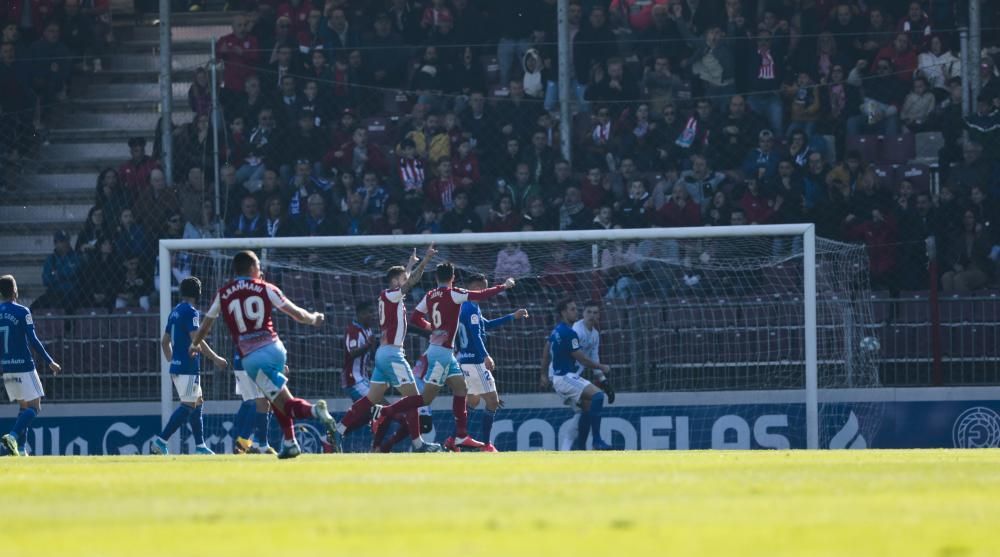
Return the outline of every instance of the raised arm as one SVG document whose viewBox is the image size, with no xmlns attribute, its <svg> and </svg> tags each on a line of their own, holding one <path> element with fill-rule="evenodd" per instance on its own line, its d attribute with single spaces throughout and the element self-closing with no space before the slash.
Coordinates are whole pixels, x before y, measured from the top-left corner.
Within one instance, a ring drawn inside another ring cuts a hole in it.
<svg viewBox="0 0 1000 557">
<path fill-rule="evenodd" d="M 517 319 L 525 319 L 529 316 L 527 310 L 522 308 L 515 311 L 515 312 L 493 320 L 483 319 L 484 326 L 487 331 L 500 327 L 507 323 Z"/>
<path fill-rule="evenodd" d="M 314 326 L 321 326 L 325 319 L 325 315 L 320 312 L 311 312 L 300 307 L 291 301 L 286 299 L 283 305 L 277 309 L 289 316 L 298 323 Z"/>
<path fill-rule="evenodd" d="M 480 301 L 488 299 L 497 295 L 505 290 L 513 288 L 515 284 L 515 280 L 512 278 L 508 278 L 503 284 L 476 291 L 468 291 L 468 300 L 475 301 Z"/>
<path fill-rule="evenodd" d="M 430 260 L 436 255 L 437 251 L 432 243 L 428 247 L 424 257 L 412 272 L 410 270 L 417 259 L 415 253 L 411 257 L 407 267 L 408 280 L 402 285 L 401 290 L 404 294 L 408 292 L 419 283 L 426 268 Z"/>
</svg>

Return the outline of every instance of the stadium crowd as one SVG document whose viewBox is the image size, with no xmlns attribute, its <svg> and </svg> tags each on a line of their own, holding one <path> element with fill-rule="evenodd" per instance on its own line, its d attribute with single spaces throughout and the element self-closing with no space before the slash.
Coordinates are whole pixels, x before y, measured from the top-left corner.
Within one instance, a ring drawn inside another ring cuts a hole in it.
<svg viewBox="0 0 1000 557">
<path fill-rule="evenodd" d="M 1000 171 L 1000 76 L 993 59 L 998 5 L 984 2 L 982 85 L 970 117 L 962 116 L 957 2 L 788 0 L 571 0 L 569 12 L 573 82 L 572 165 L 560 156 L 555 0 L 291 1 L 232 2 L 232 32 L 218 41 L 223 126 L 212 129 L 209 71 L 197 69 L 188 96 L 194 120 L 172 127 L 175 185 L 163 178 L 161 144 L 131 139 L 129 160 L 97 176 L 96 202 L 74 246 L 62 232 L 44 270 L 48 292 L 35 305 L 150 307 L 157 238 L 179 238 L 451 233 L 488 231 L 565 230 L 815 222 L 822 237 L 868 244 L 874 288 L 893 292 L 928 289 L 926 239 L 935 237 L 945 291 L 972 291 L 992 284 L 1000 254 Z M 533 263 L 506 248 L 496 256 L 497 276 L 527 276 Z M 935 160 L 913 165 L 915 133 L 934 132 L 943 139 Z M 222 206 L 215 207 L 213 133 L 220 139 Z"/>
</svg>

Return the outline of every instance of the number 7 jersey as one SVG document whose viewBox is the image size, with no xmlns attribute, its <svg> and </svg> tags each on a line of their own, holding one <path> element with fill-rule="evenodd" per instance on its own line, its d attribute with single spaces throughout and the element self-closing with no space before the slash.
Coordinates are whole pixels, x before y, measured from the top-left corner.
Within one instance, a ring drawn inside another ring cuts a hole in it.
<svg viewBox="0 0 1000 557">
<path fill-rule="evenodd" d="M 252 279 L 240 277 L 220 288 L 205 317 L 216 319 L 222 312 L 223 318 L 241 357 L 245 358 L 250 353 L 279 340 L 272 321 L 272 312 L 274 308 L 283 308 L 287 301 L 279 288 L 261 279 Z"/>
</svg>

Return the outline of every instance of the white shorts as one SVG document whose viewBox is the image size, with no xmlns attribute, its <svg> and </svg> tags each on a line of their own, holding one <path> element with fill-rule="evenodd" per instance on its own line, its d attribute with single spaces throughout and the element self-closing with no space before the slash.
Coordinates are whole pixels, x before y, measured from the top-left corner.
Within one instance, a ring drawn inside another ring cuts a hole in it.
<svg viewBox="0 0 1000 557">
<path fill-rule="evenodd" d="M 260 398 L 266 398 L 263 392 L 258 385 L 249 376 L 245 370 L 234 370 L 235 382 L 235 393 L 240 396 L 244 402 L 254 400 Z"/>
<path fill-rule="evenodd" d="M 567 402 L 577 403 L 588 386 L 592 385 L 591 382 L 575 374 L 568 374 L 564 375 L 554 375 L 552 378 L 552 384 L 555 391 L 558 394 Z"/>
<path fill-rule="evenodd" d="M 481 395 L 497 392 L 494 378 L 489 370 L 488 371 L 483 363 L 478 364 L 462 364 L 460 366 L 465 377 L 468 394 L 475 395 Z"/>
<path fill-rule="evenodd" d="M 170 374 L 181 403 L 196 403 L 202 396 L 202 389 L 200 381 L 200 375 L 194 374 Z"/>
<path fill-rule="evenodd" d="M 29 401 L 44 397 L 44 391 L 36 369 L 28 372 L 22 372 L 6 373 L 2 374 L 5 388 L 10 401 Z"/>
</svg>

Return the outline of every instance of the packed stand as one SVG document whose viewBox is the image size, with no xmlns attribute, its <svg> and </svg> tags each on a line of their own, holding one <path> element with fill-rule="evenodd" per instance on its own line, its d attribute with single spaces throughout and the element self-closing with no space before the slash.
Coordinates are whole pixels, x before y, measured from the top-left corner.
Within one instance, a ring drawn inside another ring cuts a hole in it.
<svg viewBox="0 0 1000 557">
<path fill-rule="evenodd" d="M 104 295 L 83 287 L 87 272 L 77 273 L 78 305 L 149 306 L 157 238 L 323 236 L 599 229 L 815 222 L 820 236 L 869 245 L 873 287 L 894 292 L 928 289 L 927 239 L 934 238 L 945 291 L 973 291 L 993 283 L 1000 252 L 996 202 L 1000 193 L 1000 78 L 994 63 L 998 6 L 983 4 L 982 88 L 971 116 L 962 117 L 957 3 L 888 1 L 884 3 L 815 1 L 657 0 L 570 1 L 569 15 L 572 52 L 572 165 L 561 156 L 557 71 L 556 0 L 425 0 L 330 0 L 325 3 L 302 1 L 233 3 L 232 33 L 218 40 L 222 127 L 212 129 L 210 72 L 198 70 L 188 96 L 194 119 L 173 128 L 175 185 L 164 183 L 157 144 L 149 157 L 141 140 L 131 141 L 132 159 L 98 177 L 97 205 L 88 220 L 86 242 L 57 248 L 51 267 L 75 252 L 80 270 L 89 265 L 115 269 L 114 281 L 100 280 Z M 498 277 L 524 267 L 512 246 L 495 255 Z M 214 206 L 213 133 L 219 140 L 221 207 Z M 619 297 L 620 284 L 609 278 L 606 294 Z M 186 274 L 183 262 L 175 263 L 175 283 Z M 916 158 L 930 141 L 933 150 L 926 159 Z"/>
</svg>

